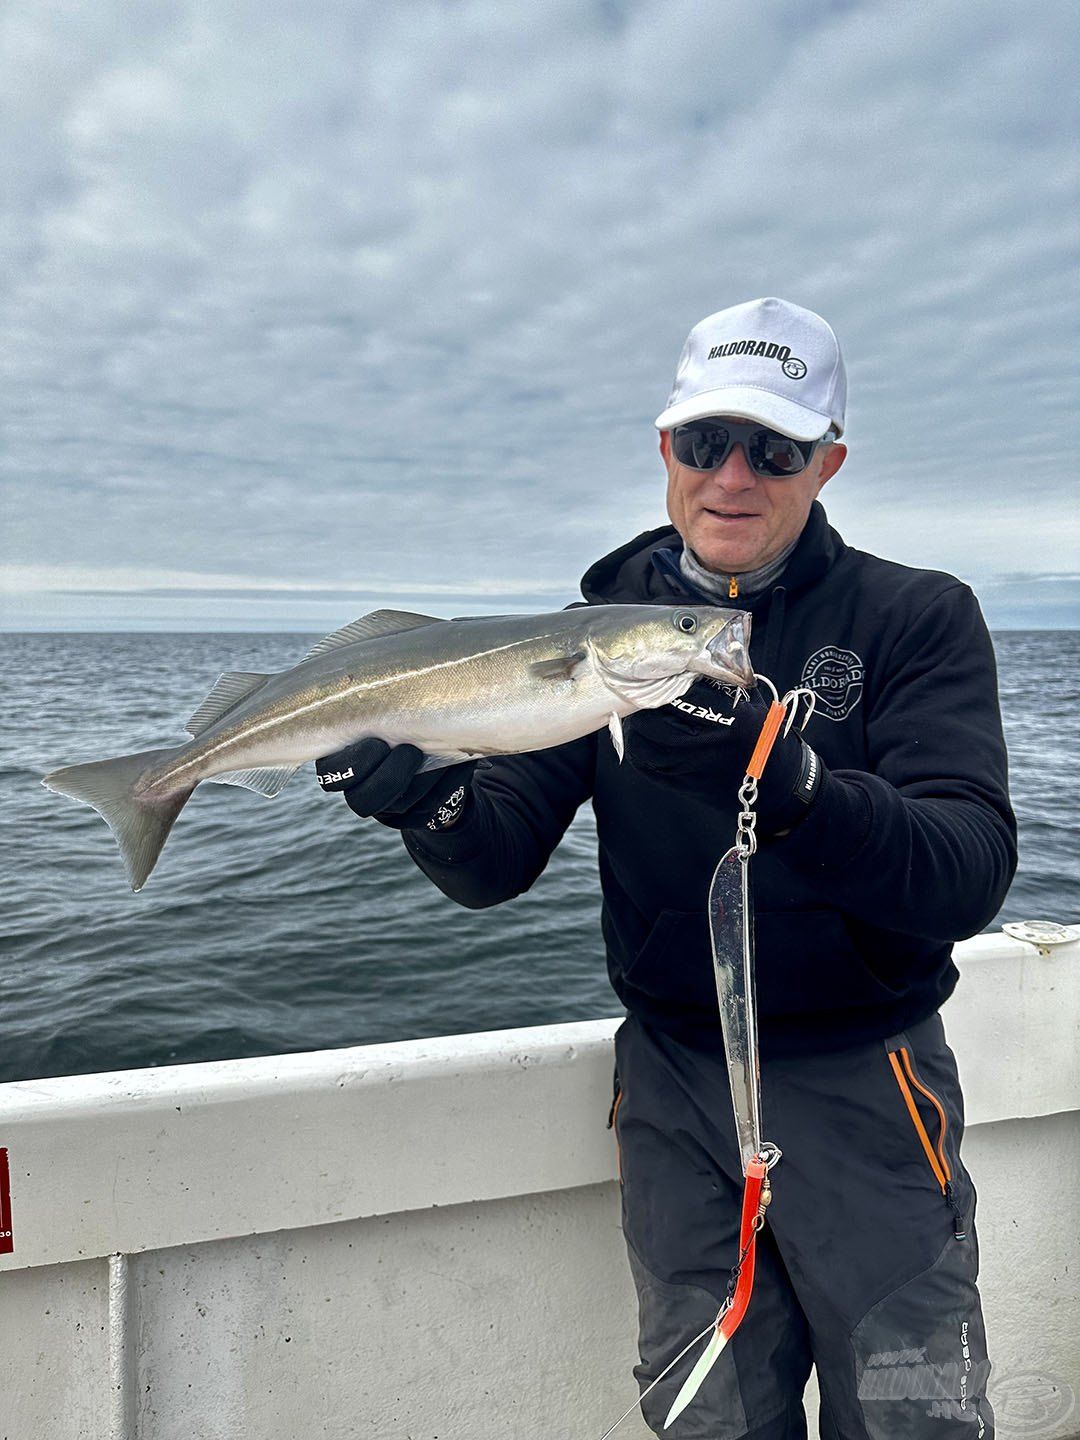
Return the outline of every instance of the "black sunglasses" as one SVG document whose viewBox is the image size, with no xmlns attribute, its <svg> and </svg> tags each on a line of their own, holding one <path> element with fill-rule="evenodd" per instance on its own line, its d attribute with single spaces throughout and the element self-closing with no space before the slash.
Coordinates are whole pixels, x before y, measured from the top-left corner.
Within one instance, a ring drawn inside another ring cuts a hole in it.
<svg viewBox="0 0 1080 1440">
<path fill-rule="evenodd" d="M 672 450 L 679 463 L 694 470 L 706 471 L 721 467 L 736 444 L 741 445 L 751 469 L 757 475 L 771 477 L 792 477 L 805 470 L 819 445 L 833 436 L 831 428 L 820 440 L 799 441 L 753 422 L 741 422 L 718 417 L 706 417 L 674 428 L 672 432 Z"/>
</svg>

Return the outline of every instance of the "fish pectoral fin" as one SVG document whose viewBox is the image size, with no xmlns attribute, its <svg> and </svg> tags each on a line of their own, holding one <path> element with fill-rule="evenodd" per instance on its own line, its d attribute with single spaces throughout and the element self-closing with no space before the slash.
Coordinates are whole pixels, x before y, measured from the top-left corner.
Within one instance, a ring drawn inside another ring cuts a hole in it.
<svg viewBox="0 0 1080 1440">
<path fill-rule="evenodd" d="M 253 693 L 270 677 L 266 673 L 233 671 L 222 674 L 200 706 L 186 723 L 185 730 L 196 738 L 241 701 Z"/>
<path fill-rule="evenodd" d="M 449 623 L 439 618 L 411 612 L 382 609 L 362 617 L 331 633 L 318 642 L 303 659 L 307 660 L 340 646 L 381 637 L 431 625 Z"/>
<path fill-rule="evenodd" d="M 535 662 L 529 666 L 531 674 L 540 679 L 569 680 L 575 679 L 583 664 L 587 663 L 588 656 L 586 651 L 582 650 L 569 655 Z"/>
<path fill-rule="evenodd" d="M 622 723 L 619 714 L 613 710 L 609 718 L 608 727 L 619 762 L 621 763 L 624 757 L 624 741 Z"/>
<path fill-rule="evenodd" d="M 252 790 L 268 798 L 275 798 L 286 786 L 299 767 L 284 767 L 280 768 L 260 768 L 240 770 L 213 775 L 206 778 L 214 783 L 235 785 Z"/>
</svg>

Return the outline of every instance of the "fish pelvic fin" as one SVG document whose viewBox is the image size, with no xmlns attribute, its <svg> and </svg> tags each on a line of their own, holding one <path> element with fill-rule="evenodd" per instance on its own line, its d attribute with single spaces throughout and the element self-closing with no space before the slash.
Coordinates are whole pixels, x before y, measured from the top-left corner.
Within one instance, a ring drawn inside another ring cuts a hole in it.
<svg viewBox="0 0 1080 1440">
<path fill-rule="evenodd" d="M 136 797 L 135 787 L 140 775 L 174 752 L 171 747 L 61 768 L 45 776 L 42 782 L 48 789 L 92 806 L 108 823 L 120 848 L 133 892 L 142 888 L 154 867 L 174 822 L 195 787 L 163 798 Z"/>
<path fill-rule="evenodd" d="M 428 752 L 417 773 L 427 773 L 434 770 L 444 768 L 468 761 L 484 758 L 481 752 L 451 751 L 442 752 Z"/>
<path fill-rule="evenodd" d="M 625 750 L 623 730 L 621 719 L 617 711 L 612 711 L 609 717 L 608 726 L 613 745 L 619 762 L 623 761 Z"/>
</svg>

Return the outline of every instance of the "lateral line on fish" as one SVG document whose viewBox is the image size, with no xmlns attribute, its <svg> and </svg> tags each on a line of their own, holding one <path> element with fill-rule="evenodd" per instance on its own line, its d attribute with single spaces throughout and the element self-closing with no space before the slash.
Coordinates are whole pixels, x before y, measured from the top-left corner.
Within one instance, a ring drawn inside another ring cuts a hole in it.
<svg viewBox="0 0 1080 1440">
<path fill-rule="evenodd" d="M 550 638 L 549 635 L 533 635 L 456 659 L 442 661 L 407 671 L 400 671 L 383 679 L 363 681 L 345 690 L 321 697 L 305 705 L 251 726 L 243 732 L 245 740 L 266 730 L 287 722 L 325 705 L 337 703 L 364 691 L 402 682 L 446 668 L 483 659 L 495 654 Z M 233 738 L 222 740 L 164 775 L 162 781 L 172 780 L 191 769 L 202 765 L 217 752 L 233 743 Z"/>
</svg>

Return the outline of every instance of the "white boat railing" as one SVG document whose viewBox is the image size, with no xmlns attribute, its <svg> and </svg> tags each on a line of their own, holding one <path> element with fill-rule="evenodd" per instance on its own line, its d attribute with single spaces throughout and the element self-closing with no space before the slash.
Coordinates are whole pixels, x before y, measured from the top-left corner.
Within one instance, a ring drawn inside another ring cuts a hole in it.
<svg viewBox="0 0 1080 1440">
<path fill-rule="evenodd" d="M 593 1440 L 633 1396 L 635 1306 L 622 1252 L 613 1143 L 605 1124 L 611 1097 L 611 1020 L 271 1057 L 0 1085 L 0 1143 L 10 1170 L 10 1253 L 0 1253 L 0 1435 L 9 1440 L 295 1440 L 299 1437 Z M 1054 1440 L 1080 1433 L 1080 1301 L 1075 1284 L 1080 1152 L 1080 944 L 1046 953 L 997 933 L 957 947 L 962 983 L 943 1013 L 965 1085 L 968 1114 L 965 1158 L 978 1187 L 984 1289 L 1001 1434 Z M 619 1433 L 647 1435 L 640 1421 Z"/>
</svg>

